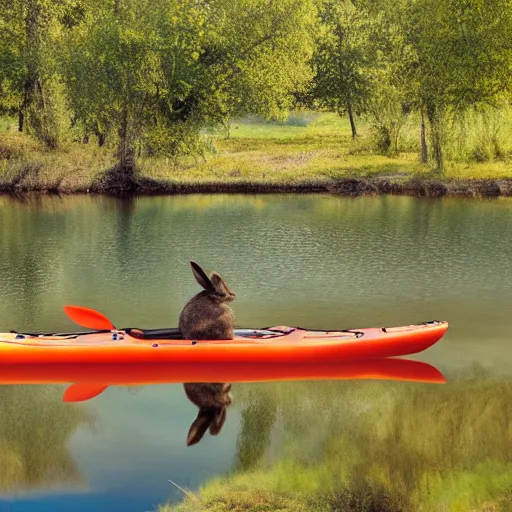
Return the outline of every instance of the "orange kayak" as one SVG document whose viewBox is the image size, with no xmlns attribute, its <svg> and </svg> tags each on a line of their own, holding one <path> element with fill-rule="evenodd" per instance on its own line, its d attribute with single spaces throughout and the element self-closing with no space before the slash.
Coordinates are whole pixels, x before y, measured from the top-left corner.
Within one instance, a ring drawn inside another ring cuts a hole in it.
<svg viewBox="0 0 512 512">
<path fill-rule="evenodd" d="M 63 334 L 26 334 L 17 332 L 0 333 L 0 365 L 7 365 L 92 365 L 144 365 L 173 364 L 188 365 L 295 364 L 343 363 L 352 361 L 401 356 L 420 352 L 430 347 L 443 337 L 448 327 L 448 322 L 433 321 L 413 325 L 390 328 L 368 328 L 340 331 L 321 331 L 282 326 L 260 329 L 236 329 L 233 340 L 190 340 L 173 337 L 165 338 L 165 331 L 145 331 L 143 336 L 135 337 L 131 329 Z"/>
</svg>

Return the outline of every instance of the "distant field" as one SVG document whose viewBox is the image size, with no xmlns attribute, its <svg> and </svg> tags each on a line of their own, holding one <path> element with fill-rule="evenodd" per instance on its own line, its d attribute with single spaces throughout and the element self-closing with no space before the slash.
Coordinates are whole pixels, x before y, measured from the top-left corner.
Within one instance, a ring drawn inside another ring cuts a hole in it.
<svg viewBox="0 0 512 512">
<path fill-rule="evenodd" d="M 392 157 L 375 152 L 370 123 L 358 119 L 358 138 L 353 141 L 348 120 L 333 113 L 319 112 L 295 112 L 284 122 L 269 122 L 254 116 L 232 120 L 228 131 L 205 131 L 203 135 L 208 142 L 210 150 L 203 158 L 198 157 L 177 163 L 163 157 L 140 159 L 138 163 L 141 176 L 167 182 L 196 185 L 204 183 L 223 184 L 227 183 L 290 184 L 331 180 L 346 177 L 364 178 L 381 177 L 433 176 L 432 168 L 419 163 L 419 120 L 412 117 L 404 127 L 400 141 L 400 152 Z M 70 190 L 88 188 L 102 173 L 116 165 L 112 148 L 98 148 L 96 144 L 68 143 L 56 153 L 48 151 L 26 135 L 17 132 L 15 119 L 0 118 L 0 186 L 15 182 L 23 182 L 29 187 L 41 188 L 42 183 L 53 189 L 64 188 Z M 456 157 L 448 160 L 443 179 L 487 179 L 512 178 L 512 166 L 509 158 L 512 153 L 512 137 L 506 137 L 512 130 L 512 124 L 507 116 L 499 133 L 502 157 L 493 161 L 478 162 L 470 158 L 459 158 L 453 142 L 446 155 Z M 465 140 L 479 147 L 477 123 L 465 136 Z"/>
<path fill-rule="evenodd" d="M 360 137 L 356 141 L 352 140 L 348 120 L 340 118 L 336 113 L 294 113 L 285 123 L 269 122 L 253 117 L 232 121 L 229 131 L 229 139 L 224 132 L 209 133 L 216 152 L 207 158 L 207 162 L 199 162 L 173 172 L 173 179 L 203 180 L 207 179 L 228 180 L 296 181 L 306 179 L 323 179 L 344 176 L 369 176 L 377 174 L 420 172 L 422 168 L 415 153 L 404 153 L 392 158 L 374 153 L 371 148 L 369 128 L 365 122 L 359 126 Z M 164 180 L 169 170 L 162 161 L 143 162 L 145 174 Z"/>
<path fill-rule="evenodd" d="M 274 181 L 291 181 L 305 179 L 339 178 L 348 176 L 365 177 L 388 175 L 409 175 L 431 173 L 431 169 L 419 162 L 419 120 L 413 119 L 404 127 L 401 138 L 401 150 L 397 155 L 389 157 L 379 154 L 373 149 L 371 128 L 368 122 L 358 121 L 358 139 L 352 141 L 349 121 L 333 113 L 320 113 L 306 112 L 293 114 L 286 122 L 267 122 L 256 117 L 233 120 L 230 127 L 228 139 L 225 133 L 210 133 L 216 152 L 203 163 L 196 163 L 173 173 L 173 179 L 207 180 L 205 179 L 226 180 L 236 179 Z M 477 163 L 447 161 L 445 178 L 491 178 L 512 177 L 512 164 L 505 159 L 500 161 Z M 143 162 L 145 174 L 164 180 L 169 172 L 164 160 Z"/>
</svg>

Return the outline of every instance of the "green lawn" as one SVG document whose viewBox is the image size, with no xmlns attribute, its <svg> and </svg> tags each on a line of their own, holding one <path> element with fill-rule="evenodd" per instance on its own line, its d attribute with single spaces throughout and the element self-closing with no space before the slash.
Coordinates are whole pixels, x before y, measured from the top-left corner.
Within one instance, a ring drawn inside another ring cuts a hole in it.
<svg viewBox="0 0 512 512">
<path fill-rule="evenodd" d="M 374 153 L 371 149 L 369 127 L 363 123 L 360 128 L 361 137 L 352 141 L 349 122 L 332 113 L 296 113 L 285 123 L 271 122 L 250 118 L 232 121 L 228 138 L 225 133 L 209 133 L 215 152 L 202 162 L 195 162 L 172 173 L 172 178 L 179 181 L 197 181 L 210 180 L 221 181 L 244 180 L 264 182 L 289 182 L 350 176 L 369 176 L 377 174 L 422 172 L 423 168 L 414 153 L 404 153 L 392 158 Z M 145 175 L 164 180 L 169 177 L 168 164 L 163 160 L 141 162 Z"/>
</svg>

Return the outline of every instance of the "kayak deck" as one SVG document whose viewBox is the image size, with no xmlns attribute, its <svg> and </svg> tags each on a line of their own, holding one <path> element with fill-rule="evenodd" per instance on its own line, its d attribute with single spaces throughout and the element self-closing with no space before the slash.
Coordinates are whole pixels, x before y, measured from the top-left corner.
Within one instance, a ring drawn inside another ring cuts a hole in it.
<svg viewBox="0 0 512 512">
<path fill-rule="evenodd" d="M 448 322 L 431 321 L 425 323 L 389 328 L 381 327 L 334 331 L 312 330 L 286 326 L 279 326 L 261 329 L 237 329 L 232 340 L 190 340 L 181 338 L 176 329 L 160 330 L 142 330 L 142 338 L 131 335 L 131 329 L 76 333 L 0 333 L 0 364 L 145 364 L 172 363 L 195 364 L 288 363 L 338 362 L 399 356 L 420 352 L 431 346 L 443 337 L 448 327 Z"/>
</svg>

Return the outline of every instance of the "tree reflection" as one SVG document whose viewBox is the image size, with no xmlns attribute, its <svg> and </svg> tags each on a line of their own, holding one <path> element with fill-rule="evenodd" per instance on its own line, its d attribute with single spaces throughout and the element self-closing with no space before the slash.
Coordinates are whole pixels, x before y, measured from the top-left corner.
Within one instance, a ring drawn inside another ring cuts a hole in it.
<svg viewBox="0 0 512 512">
<path fill-rule="evenodd" d="M 79 426 L 92 424 L 93 419 L 82 406 L 62 403 L 62 390 L 60 386 L 27 386 L 10 385 L 0 387 L 0 476 L 0 491 L 9 492 L 61 485 L 69 486 L 82 483 L 82 477 L 66 445 Z"/>
<path fill-rule="evenodd" d="M 242 471 L 255 467 L 263 460 L 270 446 L 271 434 L 277 415 L 277 403 L 274 395 L 267 389 L 263 387 L 255 387 L 250 390 L 247 399 L 247 406 L 242 410 L 241 424 L 238 436 L 237 443 L 236 460 L 235 469 Z"/>
</svg>

